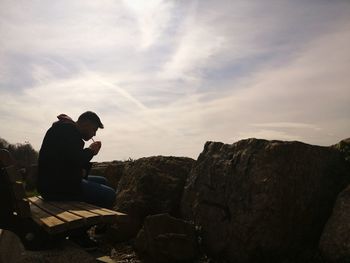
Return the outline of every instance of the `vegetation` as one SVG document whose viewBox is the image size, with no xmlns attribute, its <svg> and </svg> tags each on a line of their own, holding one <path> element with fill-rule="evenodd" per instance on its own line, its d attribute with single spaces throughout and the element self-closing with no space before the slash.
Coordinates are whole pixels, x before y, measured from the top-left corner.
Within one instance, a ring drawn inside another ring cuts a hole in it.
<svg viewBox="0 0 350 263">
<path fill-rule="evenodd" d="M 36 151 L 35 150 L 29 142 L 12 144 L 8 143 L 5 139 L 1 138 L 0 139 L 0 148 L 3 148 L 9 150 L 13 157 L 16 161 L 18 167 L 23 168 L 29 167 L 30 165 L 38 163 L 37 162 L 38 156 L 38 152 Z"/>
</svg>

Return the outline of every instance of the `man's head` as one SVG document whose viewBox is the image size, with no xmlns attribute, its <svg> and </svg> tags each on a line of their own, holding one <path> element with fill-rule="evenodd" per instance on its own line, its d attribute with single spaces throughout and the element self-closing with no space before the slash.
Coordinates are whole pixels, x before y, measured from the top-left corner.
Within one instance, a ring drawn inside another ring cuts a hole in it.
<svg viewBox="0 0 350 263">
<path fill-rule="evenodd" d="M 86 141 L 90 140 L 92 137 L 96 135 L 96 131 L 100 128 L 103 129 L 104 127 L 100 119 L 95 112 L 87 111 L 80 115 L 77 121 L 77 125 L 78 129 L 82 135 L 82 138 Z"/>
</svg>

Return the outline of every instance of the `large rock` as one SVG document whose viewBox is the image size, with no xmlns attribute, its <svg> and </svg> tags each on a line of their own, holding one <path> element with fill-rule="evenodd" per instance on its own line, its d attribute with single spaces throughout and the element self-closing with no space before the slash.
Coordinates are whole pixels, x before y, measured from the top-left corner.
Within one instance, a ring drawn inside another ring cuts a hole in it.
<svg viewBox="0 0 350 263">
<path fill-rule="evenodd" d="M 325 258 L 331 262 L 350 262 L 350 238 L 349 240 L 350 232 L 350 186 L 348 186 L 339 196 L 334 207 L 332 215 L 325 227 L 320 241 L 320 249 L 324 258 Z"/>
<path fill-rule="evenodd" d="M 135 243 L 136 248 L 140 254 L 146 255 L 152 259 L 152 262 L 162 262 L 166 263 L 171 262 L 193 262 L 193 260 L 198 254 L 198 248 L 194 224 L 172 217 L 167 214 L 160 214 L 146 217 L 143 227 L 138 234 Z"/>
<path fill-rule="evenodd" d="M 116 225 L 111 229 L 111 233 L 116 236 L 122 236 L 126 239 L 130 237 L 136 236 L 142 225 L 144 218 L 149 215 L 164 213 L 168 213 L 173 216 L 180 216 L 180 203 L 186 179 L 194 162 L 192 158 L 178 157 L 171 157 L 157 156 L 138 159 L 139 160 L 125 162 L 121 178 L 118 184 L 116 203 L 115 209 L 128 214 L 129 221 L 128 226 L 124 225 L 122 229 Z"/>
<path fill-rule="evenodd" d="M 334 147 L 311 146 L 300 142 L 289 142 L 248 139 L 230 145 L 216 142 L 207 142 L 189 176 L 182 202 L 182 210 L 185 218 L 191 219 L 202 228 L 203 245 L 209 254 L 226 258 L 230 262 L 271 262 L 297 255 L 304 250 L 312 249 L 317 246 L 323 228 L 330 215 L 337 195 L 349 182 L 350 171 L 343 155 Z"/>
<path fill-rule="evenodd" d="M 343 154 L 346 161 L 350 162 L 350 137 L 339 142 L 338 144 L 332 146 L 335 148 L 339 150 Z"/>
<path fill-rule="evenodd" d="M 350 227 L 349 223 L 350 219 L 350 186 L 349 186 L 340 193 L 338 197 L 335 205 L 333 209 L 332 215 L 328 221 L 324 229 L 320 242 L 320 249 L 324 257 L 331 262 L 350 262 Z M 333 146 L 334 147 L 343 153 L 345 159 L 350 163 L 350 139 L 346 139 Z"/>
</svg>

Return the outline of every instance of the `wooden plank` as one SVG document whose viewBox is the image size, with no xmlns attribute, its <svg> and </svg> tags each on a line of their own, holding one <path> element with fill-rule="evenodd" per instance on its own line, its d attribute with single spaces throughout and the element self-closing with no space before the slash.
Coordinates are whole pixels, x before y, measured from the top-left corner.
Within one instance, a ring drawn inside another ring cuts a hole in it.
<svg viewBox="0 0 350 263">
<path fill-rule="evenodd" d="M 101 207 L 96 206 L 88 203 L 82 202 L 76 202 L 78 206 L 82 205 L 83 206 L 87 208 L 85 209 L 92 210 L 97 209 L 97 210 L 106 212 L 108 214 L 114 214 L 120 216 L 126 216 L 127 214 L 117 211 Z"/>
<path fill-rule="evenodd" d="M 103 215 L 112 215 L 110 214 L 116 215 L 120 215 L 124 214 L 113 210 L 112 210 L 101 207 L 96 206 L 88 203 L 82 202 L 74 202 L 73 204 L 78 207 L 83 208 L 87 210 L 92 211 L 96 210 L 97 211 Z"/>
<path fill-rule="evenodd" d="M 54 206 L 63 210 L 69 211 L 71 213 L 84 218 L 86 224 L 90 224 L 90 225 L 99 223 L 101 220 L 100 215 L 97 214 L 78 207 L 75 207 L 72 203 L 74 202 L 68 202 L 50 201 L 45 201 Z"/>
<path fill-rule="evenodd" d="M 117 218 L 118 214 L 111 210 L 110 211 L 106 211 L 102 208 L 91 205 L 87 203 L 81 202 L 74 202 L 71 204 L 78 208 L 83 209 L 96 214 L 100 215 L 101 219 L 102 222 L 107 223 L 112 223 L 116 221 L 116 216 Z"/>
<path fill-rule="evenodd" d="M 76 228 L 80 226 L 83 226 L 85 222 L 85 219 L 80 216 L 73 214 L 69 212 L 56 207 L 45 201 L 37 197 L 33 197 L 29 198 L 29 200 L 32 204 L 38 207 L 48 213 L 54 216 L 67 223 L 69 229 Z"/>
<path fill-rule="evenodd" d="M 22 177 L 15 166 L 7 166 L 9 167 L 5 167 L 6 172 L 11 183 L 15 183 L 17 181 L 22 181 L 23 179 Z"/>
<path fill-rule="evenodd" d="M 44 211 L 38 207 L 32 204 L 30 204 L 30 208 L 32 213 L 32 218 L 37 224 L 41 226 L 49 233 L 53 234 L 63 232 L 67 230 L 69 224 L 65 224 L 65 222 L 50 214 Z"/>
</svg>

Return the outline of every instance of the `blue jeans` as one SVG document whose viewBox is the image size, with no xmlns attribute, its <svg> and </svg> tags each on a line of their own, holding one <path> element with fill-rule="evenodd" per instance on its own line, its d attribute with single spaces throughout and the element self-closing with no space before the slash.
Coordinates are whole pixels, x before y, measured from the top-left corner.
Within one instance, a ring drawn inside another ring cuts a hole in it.
<svg viewBox="0 0 350 263">
<path fill-rule="evenodd" d="M 109 184 L 108 183 L 105 177 L 99 176 L 93 176 L 91 175 L 86 178 L 88 179 L 83 179 L 81 183 L 82 195 L 82 201 L 95 205 L 102 207 L 108 208 L 112 208 L 114 204 L 116 196 L 116 193 L 114 189 L 106 185 Z"/>
</svg>

